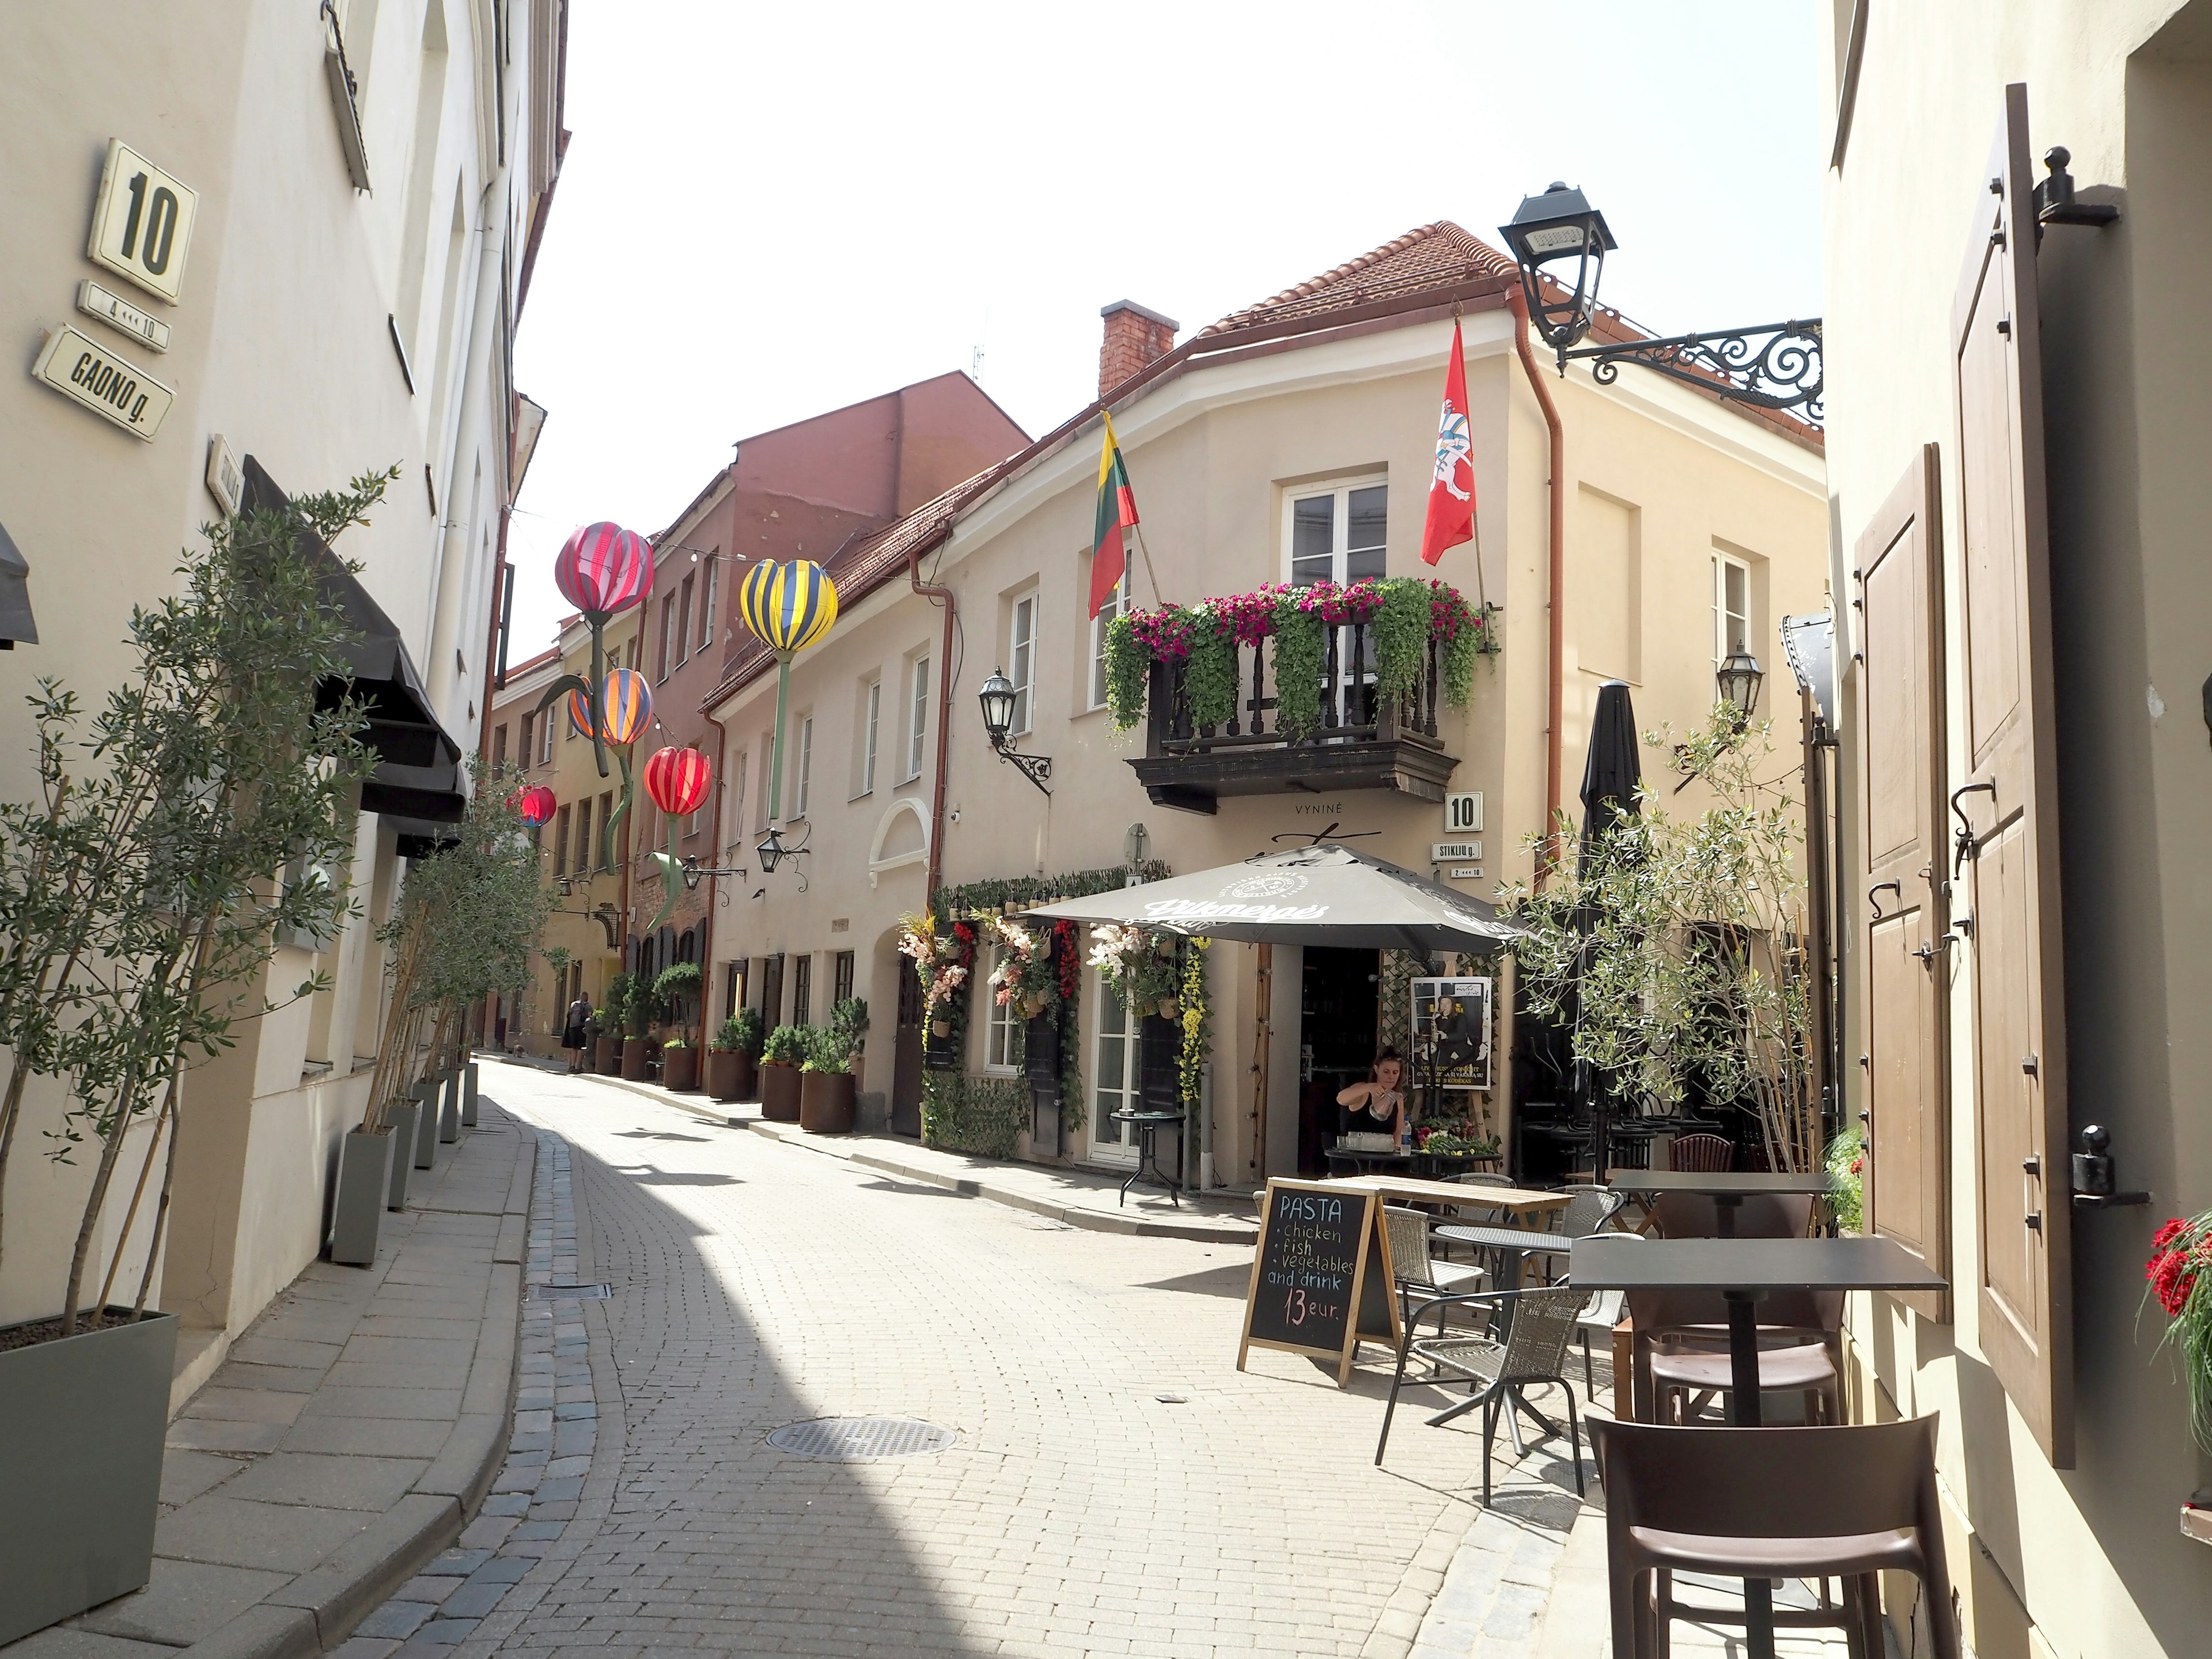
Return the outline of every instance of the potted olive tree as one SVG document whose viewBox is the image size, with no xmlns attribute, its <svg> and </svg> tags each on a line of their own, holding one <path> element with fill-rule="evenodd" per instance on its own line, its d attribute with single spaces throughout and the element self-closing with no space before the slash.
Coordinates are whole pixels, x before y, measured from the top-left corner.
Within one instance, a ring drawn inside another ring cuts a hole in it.
<svg viewBox="0 0 2212 1659">
<path fill-rule="evenodd" d="M 708 1092 L 718 1102 L 733 1102 L 751 1098 L 757 1086 L 755 1060 L 762 1042 L 762 1022 L 758 1011 L 746 1007 L 722 1023 L 707 1056 L 706 1083 Z"/>
<path fill-rule="evenodd" d="M 652 1048 L 647 1035 L 653 1012 L 650 986 L 642 975 L 625 975 L 620 1018 L 624 1035 L 618 1066 L 621 1077 L 628 1080 L 642 1080 L 647 1077 Z"/>
<path fill-rule="evenodd" d="M 148 1308 L 161 1257 L 192 1066 L 232 1046 L 235 1027 L 326 987 L 320 973 L 292 988 L 271 985 L 269 969 L 281 942 L 336 938 L 352 908 L 343 883 L 325 873 L 350 867 L 357 820 L 354 792 L 374 764 L 359 705 L 343 697 L 319 707 L 320 688 L 346 679 L 347 621 L 327 595 L 328 540 L 363 519 L 392 475 L 361 477 L 346 491 L 262 506 L 208 527 L 204 545 L 185 554 L 177 592 L 133 609 L 134 673 L 89 714 L 53 678 L 31 696 L 40 788 L 34 799 L 0 806 L 0 1027 L 10 1067 L 0 1108 L 0 1188 L 32 1075 L 52 1078 L 67 1091 L 59 1137 L 43 1151 L 81 1208 L 51 1316 L 0 1330 L 0 1644 L 144 1585 L 149 1576 L 177 1321 Z M 357 1153 L 389 1158 L 388 1143 Z"/>
<path fill-rule="evenodd" d="M 704 986 L 704 974 L 700 963 L 687 961 L 672 963 L 660 973 L 653 983 L 653 995 L 672 1016 L 677 1026 L 676 1035 L 664 1042 L 662 1048 L 662 1085 L 674 1091 L 693 1091 L 698 1087 L 699 1051 L 692 1043 L 691 1014 Z"/>
<path fill-rule="evenodd" d="M 810 1028 L 781 1024 L 768 1035 L 757 1073 L 763 1119 L 774 1121 L 797 1122 L 800 1118 L 801 1091 L 801 1065 L 811 1054 Z"/>
<path fill-rule="evenodd" d="M 834 1006 L 830 1025 L 811 1031 L 803 1066 L 799 1118 L 803 1129 L 817 1133 L 850 1133 L 854 1125 L 856 1085 L 853 1068 L 860 1050 L 868 1020 L 865 1000 L 849 997 Z"/>
</svg>

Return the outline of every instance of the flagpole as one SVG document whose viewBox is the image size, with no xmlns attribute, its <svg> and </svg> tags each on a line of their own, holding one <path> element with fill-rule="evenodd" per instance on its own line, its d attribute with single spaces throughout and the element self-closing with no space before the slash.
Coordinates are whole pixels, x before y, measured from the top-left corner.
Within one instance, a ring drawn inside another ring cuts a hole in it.
<svg viewBox="0 0 2212 1659">
<path fill-rule="evenodd" d="M 1135 530 L 1137 542 L 1147 571 L 1148 577 L 1154 590 L 1156 606 L 1165 605 L 1164 599 L 1139 522 L 1129 527 Z"/>
</svg>

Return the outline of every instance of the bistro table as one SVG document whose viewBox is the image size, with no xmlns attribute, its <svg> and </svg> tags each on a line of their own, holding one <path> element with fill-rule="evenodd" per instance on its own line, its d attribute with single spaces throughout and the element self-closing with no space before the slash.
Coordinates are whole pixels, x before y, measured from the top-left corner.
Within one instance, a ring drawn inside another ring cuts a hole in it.
<svg viewBox="0 0 2212 1659">
<path fill-rule="evenodd" d="M 1579 1290 L 1719 1291 L 1727 1305 L 1732 1377 L 1732 1420 L 1740 1426 L 1758 1427 L 1761 1422 L 1755 1303 L 1776 1291 L 1943 1290 L 1947 1283 L 1889 1237 L 1644 1240 L 1597 1234 L 1572 1240 L 1569 1279 Z M 1774 1659 L 1771 1583 L 1759 1577 L 1745 1581 L 1747 1645 L 1754 1659 Z"/>
<path fill-rule="evenodd" d="M 1565 1255 L 1575 1241 L 1562 1234 L 1510 1227 L 1482 1224 L 1441 1224 L 1433 1230 L 1437 1238 L 1497 1251 L 1499 1255 L 1499 1290 L 1512 1291 L 1520 1287 L 1523 1258 L 1533 1254 Z"/>
<path fill-rule="evenodd" d="M 1417 1203 L 1497 1209 L 1522 1218 L 1565 1208 L 1571 1198 L 1564 1192 L 1528 1189 L 1477 1183 L 1464 1183 L 1385 1173 L 1328 1178 L 1318 1185 L 1357 1193 L 1375 1193 Z"/>
<path fill-rule="evenodd" d="M 1716 1205 L 1719 1238 L 1733 1238 L 1736 1216 L 1745 1197 L 1755 1194 L 1824 1194 L 1831 1190 L 1830 1177 L 1823 1171 L 1802 1173 L 1667 1171 L 1615 1168 L 1607 1173 L 1610 1186 L 1642 1201 L 1671 1192 L 1710 1196 Z"/>
<path fill-rule="evenodd" d="M 1166 1191 L 1175 1206 L 1179 1209 L 1181 1182 L 1158 1161 L 1156 1134 L 1163 1128 L 1184 1123 L 1182 1113 L 1132 1110 L 1118 1110 L 1110 1115 L 1115 1120 L 1132 1127 L 1139 1140 L 1138 1166 L 1121 1185 L 1118 1204 L 1125 1204 L 1128 1190 L 1149 1174 Z"/>
</svg>

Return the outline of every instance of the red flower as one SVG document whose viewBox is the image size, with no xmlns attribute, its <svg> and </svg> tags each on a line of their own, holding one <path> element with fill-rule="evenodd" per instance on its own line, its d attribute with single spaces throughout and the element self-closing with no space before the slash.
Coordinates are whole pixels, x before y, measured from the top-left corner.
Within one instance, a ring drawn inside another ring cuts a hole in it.
<svg viewBox="0 0 2212 1659">
<path fill-rule="evenodd" d="M 2185 1223 L 2179 1218 L 2171 1219 L 2161 1226 L 2154 1237 L 2152 1243 L 2154 1250 L 2163 1251 L 2185 1230 Z"/>
</svg>

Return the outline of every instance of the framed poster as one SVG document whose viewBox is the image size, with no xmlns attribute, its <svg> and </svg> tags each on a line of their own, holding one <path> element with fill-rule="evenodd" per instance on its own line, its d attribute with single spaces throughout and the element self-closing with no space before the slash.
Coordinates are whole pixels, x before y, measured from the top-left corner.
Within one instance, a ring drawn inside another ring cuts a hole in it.
<svg viewBox="0 0 2212 1659">
<path fill-rule="evenodd" d="M 1411 1030 L 1417 1054 L 1433 1039 L 1439 1084 L 1446 1089 L 1488 1090 L 1492 1085 L 1492 979 L 1488 977 L 1416 977 L 1411 981 Z"/>
</svg>

